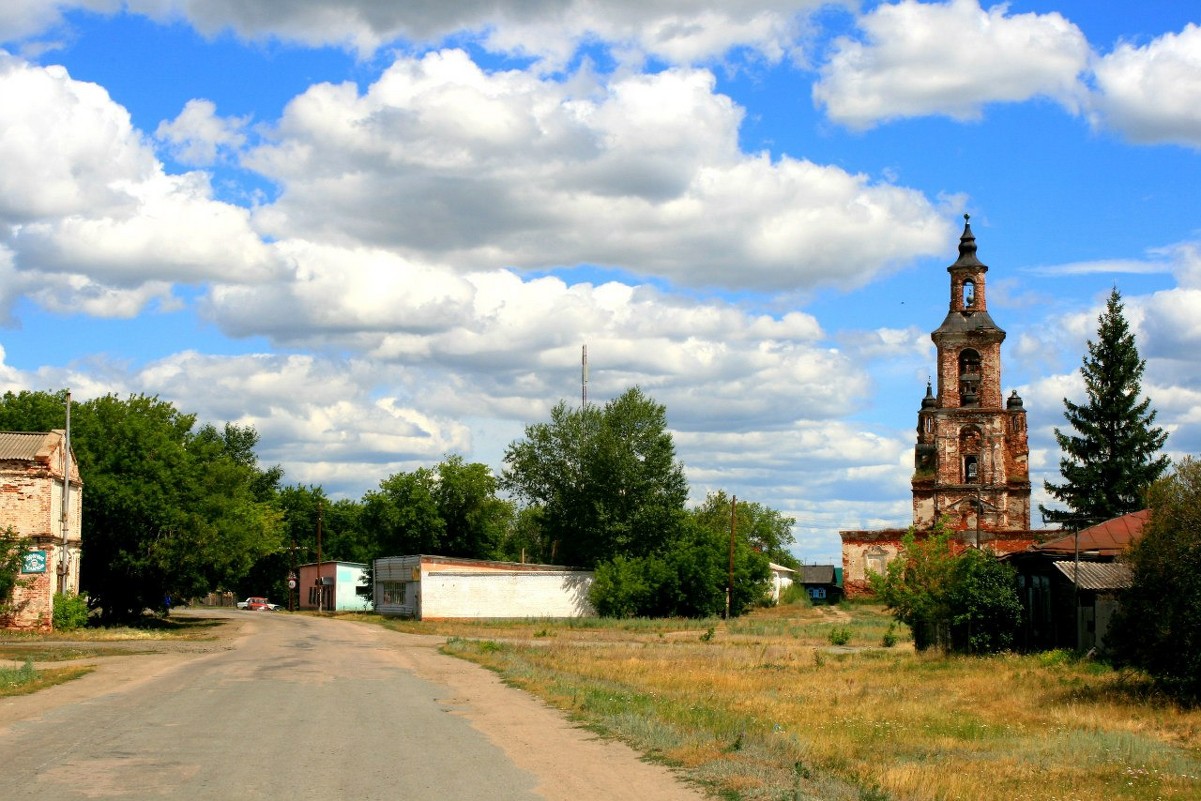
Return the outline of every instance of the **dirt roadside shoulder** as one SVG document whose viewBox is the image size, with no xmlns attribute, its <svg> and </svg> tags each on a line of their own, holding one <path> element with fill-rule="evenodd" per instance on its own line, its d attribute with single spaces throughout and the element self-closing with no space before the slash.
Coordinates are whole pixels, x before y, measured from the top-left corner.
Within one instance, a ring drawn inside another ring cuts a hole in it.
<svg viewBox="0 0 1201 801">
<path fill-rule="evenodd" d="M 446 638 L 381 631 L 383 643 L 397 643 L 388 650 L 396 662 L 427 681 L 449 687 L 450 694 L 440 700 L 451 714 L 463 715 L 471 725 L 507 754 L 516 766 L 538 777 L 537 793 L 549 801 L 702 801 L 710 797 L 686 782 L 667 767 L 646 761 L 643 755 L 621 742 L 603 739 L 572 723 L 565 714 L 530 694 L 504 684 L 495 673 L 473 663 L 443 654 L 437 649 Z"/>
</svg>

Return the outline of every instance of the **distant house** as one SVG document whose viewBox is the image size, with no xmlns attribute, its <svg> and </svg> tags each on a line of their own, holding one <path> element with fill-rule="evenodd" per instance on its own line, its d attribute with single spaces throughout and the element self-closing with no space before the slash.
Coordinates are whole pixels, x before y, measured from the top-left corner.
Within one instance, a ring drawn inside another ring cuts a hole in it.
<svg viewBox="0 0 1201 801">
<path fill-rule="evenodd" d="M 1112 617 L 1117 608 L 1120 592 L 1130 586 L 1131 575 L 1128 567 L 1117 559 L 1138 539 L 1150 515 L 1149 510 L 1141 510 L 1102 523 L 1002 557 L 1017 570 L 1019 593 L 1023 608 L 1023 622 L 1017 645 L 1026 650 L 1064 648 L 1084 651 L 1102 647 Z"/>
<path fill-rule="evenodd" d="M 797 572 L 795 569 L 774 563 L 769 563 L 769 568 L 771 576 L 771 586 L 770 593 L 772 600 L 778 603 L 780 599 L 782 591 L 796 582 Z"/>
<path fill-rule="evenodd" d="M 65 453 L 66 432 L 57 430 L 48 432 L 0 432 L 0 534 L 9 529 L 30 542 L 22 566 L 19 585 L 15 588 L 6 610 L 0 613 L 0 628 L 43 629 L 52 628 L 53 596 L 58 591 L 78 593 L 81 544 L 81 508 L 82 484 L 75 459 Z M 69 479 L 64 487 L 64 468 L 69 463 Z M 64 498 L 67 511 L 64 530 Z"/>
<path fill-rule="evenodd" d="M 423 619 L 489 618 L 563 618 L 596 616 L 588 598 L 593 572 L 551 565 L 541 565 L 423 555 L 377 558 L 374 563 L 374 607 L 378 614 Z"/>
<path fill-rule="evenodd" d="M 298 566 L 299 609 L 304 610 L 341 611 L 369 611 L 371 607 L 371 589 L 367 575 L 367 564 L 337 561 L 325 561 Z"/>
<path fill-rule="evenodd" d="M 799 580 L 804 586 L 811 601 L 817 604 L 836 604 L 842 599 L 842 569 L 831 565 L 806 565 L 801 567 Z"/>
</svg>

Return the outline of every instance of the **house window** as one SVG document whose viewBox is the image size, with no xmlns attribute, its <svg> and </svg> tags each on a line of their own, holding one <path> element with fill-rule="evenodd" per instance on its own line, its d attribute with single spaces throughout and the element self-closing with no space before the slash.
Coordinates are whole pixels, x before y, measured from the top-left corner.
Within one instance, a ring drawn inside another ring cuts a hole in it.
<svg viewBox="0 0 1201 801">
<path fill-rule="evenodd" d="M 402 605 L 406 603 L 406 599 L 408 582 L 384 581 L 379 582 L 380 594 L 380 603 L 386 605 Z"/>
</svg>

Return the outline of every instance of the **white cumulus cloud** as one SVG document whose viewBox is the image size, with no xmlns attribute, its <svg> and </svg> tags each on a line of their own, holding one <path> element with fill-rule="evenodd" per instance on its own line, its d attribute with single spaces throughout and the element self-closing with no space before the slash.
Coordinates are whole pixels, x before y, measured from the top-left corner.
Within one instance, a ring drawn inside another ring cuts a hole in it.
<svg viewBox="0 0 1201 801">
<path fill-rule="evenodd" d="M 48 308 L 85 310 L 98 316 L 130 317 L 153 298 L 170 307 L 170 286 L 178 282 L 200 284 L 207 280 L 261 281 L 280 269 L 273 250 L 252 230 L 249 210 L 214 200 L 208 175 L 198 172 L 175 175 L 166 173 L 143 134 L 132 125 L 128 112 L 113 101 L 101 86 L 72 79 L 62 66 L 39 67 L 0 52 L 0 164 L 0 244 L 5 247 L 18 285 L 31 287 L 30 295 Z"/>
<path fill-rule="evenodd" d="M 940 114 L 959 120 L 978 120 L 986 103 L 1021 102 L 1037 97 L 1048 97 L 1075 112 L 1084 95 L 1081 76 L 1088 66 L 1090 47 L 1082 32 L 1060 14 L 1011 14 L 1006 4 L 983 9 L 976 0 L 952 0 L 942 3 L 903 2 L 879 5 L 858 19 L 862 38 L 840 37 L 813 90 L 814 101 L 824 108 L 831 119 L 853 128 L 867 128 L 889 119 Z"/>
<path fill-rule="evenodd" d="M 359 243 L 465 269 L 505 267 L 540 270 L 582 264 L 615 265 L 640 276 L 661 276 L 676 284 L 781 290 L 827 285 L 851 287 L 919 256 L 944 252 L 951 231 L 944 214 L 919 192 L 809 161 L 741 153 L 737 142 L 742 110 L 714 89 L 714 77 L 706 70 L 674 69 L 651 75 L 624 76 L 577 93 L 571 85 L 519 71 L 486 73 L 460 50 L 399 59 L 362 94 L 353 84 L 317 84 L 290 103 L 269 144 L 251 151 L 244 163 L 284 187 L 278 201 L 256 210 L 256 223 L 274 238 L 298 237 L 340 245 Z"/>
<path fill-rule="evenodd" d="M 1134 142 L 1179 144 L 1201 149 L 1201 28 L 1190 22 L 1181 32 L 1165 34 L 1140 47 L 1128 42 L 1121 43 L 1095 66 L 1096 92 L 1093 105 L 1097 120 L 1118 131 Z"/>
</svg>

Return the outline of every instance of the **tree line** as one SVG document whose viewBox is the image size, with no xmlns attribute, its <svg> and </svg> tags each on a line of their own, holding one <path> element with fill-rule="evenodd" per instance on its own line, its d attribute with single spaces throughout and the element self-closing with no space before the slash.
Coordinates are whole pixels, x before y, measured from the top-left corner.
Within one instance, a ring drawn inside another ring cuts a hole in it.
<svg viewBox="0 0 1201 801">
<path fill-rule="evenodd" d="M 127 619 L 164 606 L 168 599 L 189 599 L 214 590 L 287 598 L 286 576 L 296 564 L 316 561 L 319 535 L 322 559 L 370 563 L 374 557 L 418 553 L 509 561 L 553 563 L 596 570 L 594 601 L 603 613 L 615 615 L 708 615 L 724 611 L 729 573 L 731 501 L 723 491 L 712 494 L 698 508 L 687 509 L 688 485 L 666 426 L 666 409 L 634 387 L 607 404 L 574 409 L 560 402 L 547 422 L 532 425 L 506 450 L 502 473 L 451 453 L 436 465 L 388 475 L 358 500 L 329 498 L 321 486 L 285 484 L 281 467 L 262 465 L 255 451 L 260 437 L 252 426 L 204 424 L 160 397 L 111 395 L 71 404 L 72 447 L 85 488 L 83 495 L 81 588 L 109 621 Z M 735 615 L 764 600 L 771 561 L 794 567 L 792 519 L 757 503 L 739 503 L 735 514 L 734 589 L 730 607 Z M 11 391 L 0 398 L 0 431 L 38 431 L 63 428 L 67 392 Z"/>
</svg>

